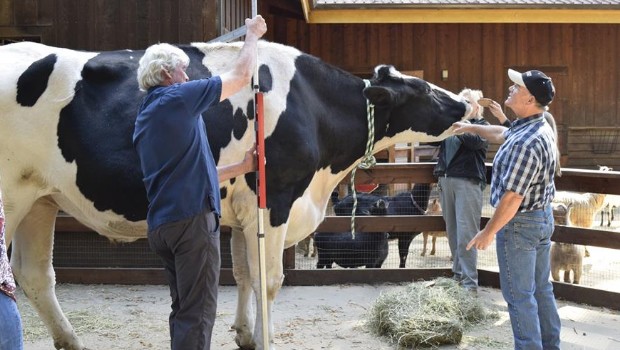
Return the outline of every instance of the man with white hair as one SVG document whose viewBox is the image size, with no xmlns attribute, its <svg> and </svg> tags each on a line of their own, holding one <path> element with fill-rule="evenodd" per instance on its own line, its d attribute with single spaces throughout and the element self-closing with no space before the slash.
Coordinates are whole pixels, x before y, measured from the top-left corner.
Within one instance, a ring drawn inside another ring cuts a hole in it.
<svg viewBox="0 0 620 350">
<path fill-rule="evenodd" d="M 467 248 L 486 249 L 496 236 L 497 253 L 502 293 L 507 303 L 514 337 L 515 349 L 560 349 L 560 332 L 561 326 L 550 277 L 550 240 L 554 227 L 554 220 L 550 204 L 555 194 L 554 178 L 556 174 L 557 152 L 554 130 L 545 120 L 544 115 L 556 92 L 551 79 L 539 70 L 533 70 L 522 73 L 509 69 L 508 76 L 515 83 L 509 89 L 510 93 L 504 104 L 514 111 L 517 118 L 510 127 L 474 125 L 458 122 L 454 125 L 454 133 L 470 132 L 478 134 L 491 142 L 502 143 L 494 159 L 491 187 L 491 203 L 496 210 L 487 224 L 469 243 Z"/>
<path fill-rule="evenodd" d="M 265 20 L 260 15 L 246 20 L 247 32 L 244 44 L 231 70 L 218 76 L 190 81 L 186 71 L 190 62 L 187 54 L 177 47 L 167 44 L 157 44 L 148 48 L 139 63 L 138 82 L 141 90 L 147 91 L 136 120 L 133 141 L 139 157 L 149 204 L 147 217 L 149 246 L 161 258 L 169 281 L 172 300 L 172 309 L 169 319 L 172 350 L 210 349 L 212 330 L 215 322 L 220 268 L 220 242 L 219 219 L 221 214 L 219 182 L 254 170 L 255 162 L 248 151 L 243 162 L 218 169 L 209 146 L 205 124 L 202 118 L 203 112 L 249 85 L 256 66 L 257 43 L 267 30 Z"/>
</svg>

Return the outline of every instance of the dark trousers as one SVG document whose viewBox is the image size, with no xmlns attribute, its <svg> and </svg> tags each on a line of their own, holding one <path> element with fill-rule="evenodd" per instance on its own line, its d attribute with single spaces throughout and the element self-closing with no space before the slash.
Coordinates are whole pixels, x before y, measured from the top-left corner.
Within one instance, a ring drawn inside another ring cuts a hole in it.
<svg viewBox="0 0 620 350">
<path fill-rule="evenodd" d="M 212 331 L 215 322 L 220 268 L 220 242 L 219 219 L 214 212 L 207 211 L 191 218 L 163 225 L 148 233 L 148 239 L 150 247 L 161 258 L 169 281 L 172 304 L 172 310 L 169 319 L 171 342 L 171 350 L 201 350 L 210 349 Z"/>
</svg>

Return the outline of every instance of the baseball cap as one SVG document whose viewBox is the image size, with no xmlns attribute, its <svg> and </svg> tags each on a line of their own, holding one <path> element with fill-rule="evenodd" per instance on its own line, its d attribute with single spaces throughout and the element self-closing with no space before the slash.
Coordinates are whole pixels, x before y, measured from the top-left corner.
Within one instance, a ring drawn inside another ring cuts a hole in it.
<svg viewBox="0 0 620 350">
<path fill-rule="evenodd" d="M 516 71 L 508 68 L 508 75 L 511 80 L 518 85 L 526 87 L 529 92 L 534 96 L 537 102 L 544 106 L 546 106 L 552 102 L 555 93 L 555 89 L 551 79 L 542 72 L 538 70 L 532 70 L 522 73 Z"/>
</svg>

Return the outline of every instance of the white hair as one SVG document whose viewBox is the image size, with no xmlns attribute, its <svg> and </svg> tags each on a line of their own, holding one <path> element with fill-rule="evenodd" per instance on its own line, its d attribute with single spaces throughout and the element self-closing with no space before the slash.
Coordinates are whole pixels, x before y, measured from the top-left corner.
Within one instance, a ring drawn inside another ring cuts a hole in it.
<svg viewBox="0 0 620 350">
<path fill-rule="evenodd" d="M 188 66 L 190 60 L 186 53 L 179 48 L 166 43 L 161 43 L 150 46 L 139 61 L 139 66 L 137 72 L 137 78 L 140 90 L 145 91 L 154 86 L 160 85 L 165 80 L 162 74 L 162 70 L 168 71 L 172 74 L 180 65 Z"/>
<path fill-rule="evenodd" d="M 477 90 L 466 88 L 459 93 L 459 96 L 463 97 L 471 103 L 472 107 L 478 106 L 477 115 L 473 116 L 473 115 L 468 118 L 470 119 L 476 118 L 478 119 L 483 117 L 484 108 L 477 103 L 479 99 L 483 98 L 483 94 L 481 90 Z"/>
</svg>

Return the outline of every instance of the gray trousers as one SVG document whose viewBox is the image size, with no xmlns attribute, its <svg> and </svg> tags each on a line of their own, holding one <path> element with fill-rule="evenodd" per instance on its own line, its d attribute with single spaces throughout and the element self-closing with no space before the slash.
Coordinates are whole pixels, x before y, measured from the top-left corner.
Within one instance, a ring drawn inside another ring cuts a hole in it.
<svg viewBox="0 0 620 350">
<path fill-rule="evenodd" d="M 213 212 L 207 211 L 191 218 L 163 225 L 148 233 L 148 239 L 150 247 L 162 260 L 169 283 L 172 302 L 169 320 L 171 343 L 171 350 L 201 350 L 210 349 L 211 339 L 216 313 L 220 266 L 220 242 L 219 217 Z"/>
<path fill-rule="evenodd" d="M 477 254 L 477 249 L 466 250 L 467 243 L 479 232 L 482 207 L 482 188 L 479 181 L 467 178 L 447 177 L 439 177 L 440 200 L 453 262 L 452 270 L 456 279 L 467 289 L 476 289 L 478 285 Z"/>
</svg>

